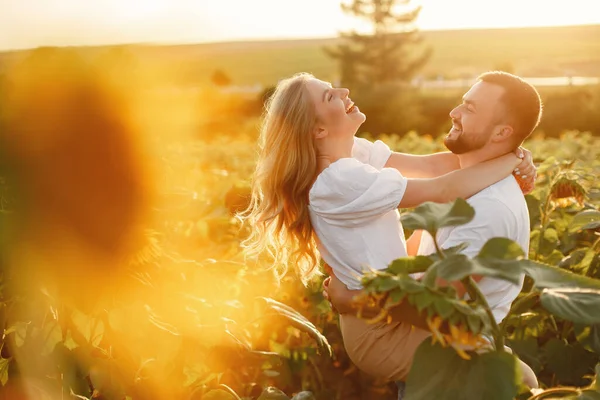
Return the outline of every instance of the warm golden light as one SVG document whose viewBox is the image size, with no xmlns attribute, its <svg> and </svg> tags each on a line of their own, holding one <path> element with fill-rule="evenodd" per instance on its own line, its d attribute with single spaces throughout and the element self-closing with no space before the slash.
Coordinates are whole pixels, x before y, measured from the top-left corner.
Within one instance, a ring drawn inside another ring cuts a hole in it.
<svg viewBox="0 0 600 400">
<path fill-rule="evenodd" d="M 222 164 L 230 147 L 216 137 L 212 145 L 193 142 L 194 130 L 201 124 L 205 103 L 208 110 L 227 109 L 228 97 L 214 91 L 189 95 L 168 92 L 175 73 L 156 64 L 136 64 L 127 51 L 107 50 L 89 63 L 75 51 L 41 49 L 8 66 L 5 74 L 11 86 L 0 93 L 3 115 L 0 142 L 7 173 L 2 169 L 2 189 L 7 183 L 18 202 L 2 224 L 3 283 L 22 304 L 2 314 L 9 329 L 2 351 L 4 363 L 19 366 L 20 380 L 12 379 L 2 393 L 12 393 L 10 399 L 61 399 L 72 391 L 121 399 L 125 393 L 160 400 L 187 398 L 196 388 L 196 380 L 229 367 L 228 352 L 234 358 L 241 347 L 269 350 L 269 334 L 262 331 L 280 326 L 262 297 L 269 294 L 276 283 L 273 274 L 257 263 L 245 264 L 239 248 L 240 228 L 233 217 L 244 205 L 228 194 L 239 180 L 238 173 L 251 174 L 251 163 L 246 170 Z M 56 376 L 56 365 L 67 361 L 89 372 L 90 389 L 73 375 Z M 214 202 L 215 190 L 221 190 L 229 210 Z M 248 160 L 253 149 L 245 142 Z M 168 373 L 182 363 L 190 366 Z M 251 361 L 240 360 L 239 369 Z"/>
<path fill-rule="evenodd" d="M 32 0 L 13 3 L 0 3 L 0 21 L 4 34 L 0 40 L 0 49 L 31 47 L 42 45 L 70 45 L 143 42 L 205 42 L 210 41 L 315 37 L 334 37 L 340 31 L 364 27 L 361 23 L 342 13 L 338 1 L 305 0 L 300 3 L 276 0 L 235 0 L 224 2 L 213 2 L 182 0 L 123 1 L 111 0 L 83 3 L 72 0 L 62 1 L 58 7 L 51 2 L 29 4 Z M 541 26 L 593 24 L 600 23 L 595 1 L 573 0 L 566 4 L 561 1 L 529 0 L 525 1 L 515 0 L 498 1 L 492 0 L 414 0 L 409 4 L 424 6 L 416 25 L 425 30 Z"/>
<path fill-rule="evenodd" d="M 243 252 L 252 226 L 239 215 L 248 208 L 257 159 L 260 125 L 277 81 L 302 71 L 350 89 L 352 98 L 368 116 L 356 135 L 384 141 L 392 150 L 416 154 L 444 151 L 443 136 L 452 122 L 448 115 L 478 74 L 490 69 L 512 71 L 541 89 L 545 113 L 532 138 L 525 143 L 540 168 L 539 186 L 526 203 L 530 206 L 531 254 L 543 262 L 600 279 L 600 266 L 596 263 L 598 191 L 593 185 L 600 173 L 599 111 L 600 19 L 594 1 L 506 0 L 413 0 L 411 4 L 424 6 L 417 22 L 424 40 L 404 46 L 405 34 L 364 40 L 363 54 L 336 58 L 322 50 L 347 44 L 337 37 L 342 30 L 373 28 L 341 13 L 339 0 L 97 0 L 0 1 L 0 325 L 0 400 L 62 400 L 66 399 L 149 400 L 255 399 L 276 387 L 286 393 L 268 398 L 289 399 L 302 390 L 313 391 L 316 399 L 397 398 L 396 385 L 364 377 L 346 353 L 336 312 L 323 296 L 322 274 L 303 286 L 291 257 L 287 275 L 278 277 L 272 254 Z M 539 342 L 539 369 L 544 385 L 583 385 L 593 372 L 582 353 L 594 347 L 592 326 L 583 332 L 559 319 L 543 328 L 549 314 L 537 304 L 523 315 L 538 320 L 533 325 L 509 321 L 505 332 L 536 331 L 526 344 Z M 578 198 L 559 199 L 545 188 L 559 169 Z M 567 379 L 555 370 L 563 351 L 580 365 Z M 299 157 L 277 144 L 267 154 L 294 166 Z M 381 69 L 376 54 L 389 54 L 392 47 L 399 50 L 384 69 L 347 82 L 369 69 Z M 307 189 L 316 176 L 312 152 L 301 173 Z M 407 61 L 415 54 L 427 54 L 427 46 L 433 50 L 430 59 L 414 68 Z M 563 28 L 470 30 L 465 28 L 497 28 L 579 24 Z M 307 143 L 315 119 L 289 143 Z M 449 331 L 457 339 L 472 339 L 464 324 Z M 286 211 L 285 200 L 267 214 L 267 220 Z M 551 361 L 546 343 L 562 346 Z M 294 185 L 283 179 L 273 198 Z M 430 328 L 441 331 L 442 320 L 430 316 Z M 589 209 L 578 222 L 577 206 Z M 288 112 L 280 125 L 291 125 Z M 282 175 L 281 168 L 271 168 L 274 176 Z M 308 199 L 303 191 L 293 198 Z"/>
</svg>

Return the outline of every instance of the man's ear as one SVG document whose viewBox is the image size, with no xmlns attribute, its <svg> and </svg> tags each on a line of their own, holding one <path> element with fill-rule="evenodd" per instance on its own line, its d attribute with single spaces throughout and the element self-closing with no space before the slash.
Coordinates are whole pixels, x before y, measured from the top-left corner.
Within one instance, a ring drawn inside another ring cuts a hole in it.
<svg viewBox="0 0 600 400">
<path fill-rule="evenodd" d="M 498 143 L 498 142 L 502 142 L 510 138 L 514 133 L 512 126 L 508 125 L 504 125 L 498 128 L 501 128 L 495 132 L 492 137 L 492 141 Z"/>
</svg>

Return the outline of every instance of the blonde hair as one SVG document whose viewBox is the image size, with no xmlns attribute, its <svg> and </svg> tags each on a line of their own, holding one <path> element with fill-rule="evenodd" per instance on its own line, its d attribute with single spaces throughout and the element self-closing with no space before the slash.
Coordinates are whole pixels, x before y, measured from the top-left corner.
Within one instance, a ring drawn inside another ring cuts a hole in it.
<svg viewBox="0 0 600 400">
<path fill-rule="evenodd" d="M 260 151 L 253 179 L 250 205 L 242 217 L 250 225 L 252 232 L 250 236 L 243 244 L 247 256 L 266 253 L 272 257 L 275 267 L 285 273 L 289 265 L 295 267 L 304 284 L 316 271 L 318 254 L 308 209 L 309 193 L 317 172 L 317 154 L 312 133 L 316 127 L 317 119 L 315 106 L 306 88 L 306 82 L 315 77 L 305 72 L 279 82 L 265 109 L 259 140 Z"/>
</svg>

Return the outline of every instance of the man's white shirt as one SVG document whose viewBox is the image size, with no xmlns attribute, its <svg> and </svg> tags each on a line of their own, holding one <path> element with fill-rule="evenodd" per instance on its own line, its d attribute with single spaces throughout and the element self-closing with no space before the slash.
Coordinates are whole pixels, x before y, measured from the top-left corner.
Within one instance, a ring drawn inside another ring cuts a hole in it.
<svg viewBox="0 0 600 400">
<path fill-rule="evenodd" d="M 475 218 L 467 224 L 455 227 L 448 227 L 440 229 L 437 234 L 438 243 L 443 249 L 465 243 L 469 245 L 462 253 L 471 258 L 477 255 L 487 241 L 495 237 L 506 237 L 518 243 L 526 255 L 528 254 L 530 235 L 530 221 L 527 205 L 523 194 L 515 178 L 512 175 L 490 186 L 466 200 L 475 210 Z M 511 304 L 518 295 L 522 287 L 523 277 L 519 286 L 503 280 L 484 277 L 478 284 L 480 289 L 488 301 L 497 322 L 505 318 L 510 309 Z M 431 235 L 424 231 L 418 251 L 418 255 L 427 255 L 435 253 L 435 248 Z"/>
</svg>

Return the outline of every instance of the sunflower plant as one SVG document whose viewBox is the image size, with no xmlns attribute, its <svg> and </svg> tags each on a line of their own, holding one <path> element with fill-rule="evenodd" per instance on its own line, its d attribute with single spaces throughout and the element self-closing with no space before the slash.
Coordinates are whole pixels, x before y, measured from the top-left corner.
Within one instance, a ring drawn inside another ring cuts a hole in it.
<svg viewBox="0 0 600 400">
<path fill-rule="evenodd" d="M 371 271 L 363 276 L 362 282 L 366 290 L 359 303 L 363 305 L 375 302 L 383 305 L 383 311 L 375 320 L 390 319 L 389 311 L 404 300 L 417 308 L 427 319 L 433 338 L 421 344 L 416 353 L 413 366 L 407 380 L 406 398 L 410 400 L 433 399 L 473 399 L 508 400 L 520 396 L 542 398 L 546 392 L 532 393 L 522 386 L 517 356 L 506 350 L 507 325 L 496 323 L 489 305 L 471 276 L 475 275 L 505 280 L 519 285 L 525 275 L 533 287 L 515 302 L 506 320 L 528 312 L 534 306 L 539 306 L 548 313 L 583 327 L 593 327 L 600 323 L 600 280 L 532 259 L 528 259 L 518 244 L 506 238 L 492 238 L 483 247 L 477 256 L 470 258 L 460 253 L 462 246 L 443 250 L 435 241 L 436 252 L 428 256 L 409 257 L 396 260 L 385 270 Z M 448 204 L 425 203 L 402 217 L 404 228 L 411 230 L 424 229 L 435 239 L 439 228 L 467 224 L 474 216 L 475 211 L 466 201 L 460 199 Z M 600 398 L 600 390 L 593 384 L 588 387 L 561 389 L 563 394 L 578 398 Z M 455 290 L 443 282 L 461 281 L 469 294 L 465 299 L 458 298 Z M 421 273 L 420 279 L 415 279 L 413 273 Z M 587 397 L 579 397 L 583 392 Z"/>
</svg>

